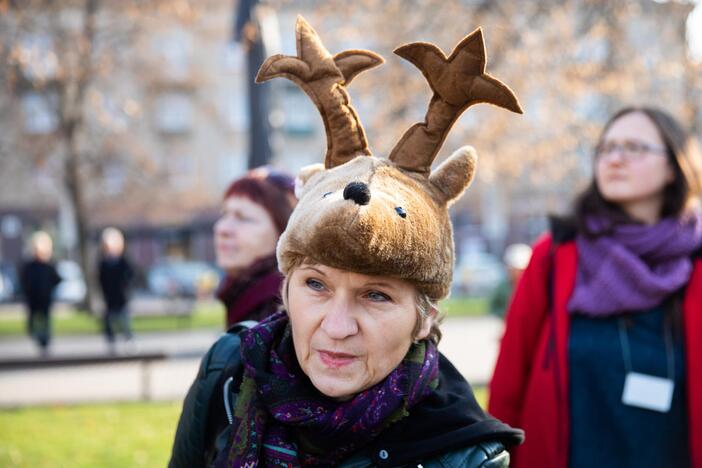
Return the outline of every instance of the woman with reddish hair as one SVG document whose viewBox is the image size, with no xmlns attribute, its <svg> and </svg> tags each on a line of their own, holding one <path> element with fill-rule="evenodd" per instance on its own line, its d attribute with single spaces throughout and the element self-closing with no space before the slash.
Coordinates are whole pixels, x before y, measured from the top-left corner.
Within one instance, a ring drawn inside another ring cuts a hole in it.
<svg viewBox="0 0 702 468">
<path fill-rule="evenodd" d="M 217 264 L 227 273 L 216 293 L 227 309 L 226 323 L 228 328 L 235 323 L 246 320 L 259 321 L 277 311 L 280 305 L 280 289 L 283 277 L 278 271 L 275 253 L 278 238 L 285 229 L 290 215 L 296 203 L 294 192 L 294 179 L 285 174 L 266 167 L 250 170 L 242 177 L 233 181 L 224 194 L 221 216 L 214 226 L 214 240 Z"/>
</svg>

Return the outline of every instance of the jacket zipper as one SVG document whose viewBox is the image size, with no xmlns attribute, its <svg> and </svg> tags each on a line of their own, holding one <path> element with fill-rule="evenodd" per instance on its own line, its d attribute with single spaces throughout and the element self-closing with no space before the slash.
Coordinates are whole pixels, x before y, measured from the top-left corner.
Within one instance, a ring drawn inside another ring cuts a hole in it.
<svg viewBox="0 0 702 468">
<path fill-rule="evenodd" d="M 230 376 L 224 383 L 224 388 L 223 393 L 224 405 L 228 421 L 230 425 L 233 423 L 233 416 L 230 402 L 229 397 L 229 392 L 231 385 L 233 381 L 233 377 Z"/>
</svg>

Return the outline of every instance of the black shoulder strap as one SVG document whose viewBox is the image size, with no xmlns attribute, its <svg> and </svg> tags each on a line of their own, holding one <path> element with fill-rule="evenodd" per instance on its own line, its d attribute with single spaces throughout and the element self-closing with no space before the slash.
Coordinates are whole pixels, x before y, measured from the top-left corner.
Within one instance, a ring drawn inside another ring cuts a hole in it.
<svg viewBox="0 0 702 468">
<path fill-rule="evenodd" d="M 552 233 L 552 239 L 548 254 L 547 279 L 547 319 L 549 322 L 549 334 L 548 341 L 543 363 L 543 368 L 546 369 L 553 365 L 553 374 L 555 381 L 557 405 L 557 418 L 559 426 L 563 416 L 561 411 L 562 405 L 561 399 L 562 391 L 560 383 L 561 368 L 557 354 L 556 337 L 557 319 L 555 307 L 555 280 L 557 276 L 557 270 L 556 251 L 561 243 L 567 242 L 575 238 L 576 231 L 573 224 L 569 226 L 560 225 L 559 228 L 566 228 L 558 233 L 558 237 Z M 559 454 L 561 449 L 565 444 L 561 442 L 562 433 L 558 432 L 557 437 Z"/>
<path fill-rule="evenodd" d="M 555 357 L 555 313 L 555 289 L 554 282 L 555 284 L 556 254 L 556 250 L 558 246 L 555 240 L 552 239 L 549 248 L 547 256 L 546 283 L 546 313 L 549 324 L 549 336 L 546 353 L 544 357 L 543 368 L 548 368 Z"/>
<path fill-rule="evenodd" d="M 210 396 L 205 433 L 206 446 L 208 450 L 207 458 L 212 459 L 221 451 L 228 442 L 232 411 L 236 401 L 236 394 L 240 385 L 243 368 L 240 357 L 241 333 L 257 325 L 257 321 L 244 321 L 235 324 L 227 330 L 226 336 L 233 338 L 230 343 L 235 343 L 235 347 L 228 351 L 229 355 L 222 365 L 217 378 L 209 392 Z"/>
<path fill-rule="evenodd" d="M 216 427 L 227 424 L 219 422 L 220 416 L 224 412 L 222 408 L 221 383 L 222 375 L 234 361 L 239 362 L 240 331 L 244 328 L 234 328 L 221 336 L 211 347 L 202 359 L 198 374 L 190 388 L 183 404 L 183 409 L 179 420 L 169 466 L 171 468 L 186 468 L 204 466 L 214 447 L 214 439 L 218 431 Z"/>
<path fill-rule="evenodd" d="M 568 217 L 552 215 L 548 215 L 548 221 L 553 243 L 556 244 L 562 244 L 569 241 L 574 240 L 577 234 L 577 223 L 573 217 Z"/>
</svg>

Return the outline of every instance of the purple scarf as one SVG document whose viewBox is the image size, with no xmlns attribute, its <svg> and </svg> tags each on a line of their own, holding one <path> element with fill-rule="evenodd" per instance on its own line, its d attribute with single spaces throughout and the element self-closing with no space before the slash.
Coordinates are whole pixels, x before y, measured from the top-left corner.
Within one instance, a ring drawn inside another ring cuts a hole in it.
<svg viewBox="0 0 702 468">
<path fill-rule="evenodd" d="M 284 311 L 273 315 L 243 335 L 241 352 L 244 365 L 244 373 L 235 409 L 230 451 L 218 460 L 217 466 L 235 467 L 252 466 L 333 466 L 374 439 L 385 428 L 407 415 L 409 410 L 433 390 L 438 383 L 438 369 L 439 355 L 435 345 L 426 340 L 412 346 L 404 359 L 385 379 L 347 401 L 337 401 L 320 394 L 301 370 L 296 360 L 288 317 Z"/>
<path fill-rule="evenodd" d="M 630 224 L 610 227 L 604 219 L 592 217 L 587 219 L 587 224 L 596 237 L 589 237 L 579 234 L 576 239 L 578 254 L 578 266 L 575 289 L 568 304 L 568 311 L 595 317 L 608 316 L 626 312 L 645 311 L 658 305 L 688 282 L 692 269 L 691 255 L 702 244 L 702 219 L 698 212 L 684 218 L 664 218 L 654 225 Z"/>
</svg>

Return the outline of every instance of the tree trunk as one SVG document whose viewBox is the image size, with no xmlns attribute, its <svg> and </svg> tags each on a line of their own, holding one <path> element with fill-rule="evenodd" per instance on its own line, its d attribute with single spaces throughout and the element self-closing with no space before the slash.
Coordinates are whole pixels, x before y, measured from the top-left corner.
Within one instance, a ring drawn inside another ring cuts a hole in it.
<svg viewBox="0 0 702 468">
<path fill-rule="evenodd" d="M 70 201 L 73 206 L 75 227 L 77 235 L 78 261 L 84 276 L 86 287 L 86 296 L 80 308 L 92 314 L 94 301 L 94 270 L 89 253 L 89 234 L 82 188 L 82 183 L 79 171 L 80 158 L 76 138 L 76 122 L 68 122 L 63 129 L 63 133 L 66 152 L 64 159 L 64 184 Z"/>
<path fill-rule="evenodd" d="M 85 0 L 83 12 L 83 29 L 79 52 L 80 66 L 73 80 L 69 79 L 63 86 L 62 92 L 61 121 L 61 130 L 65 145 L 64 166 L 64 185 L 74 212 L 77 236 L 78 262 L 83 273 L 86 287 L 86 295 L 81 308 L 91 313 L 95 312 L 93 307 L 95 294 L 94 269 L 90 258 L 89 237 L 89 230 L 85 202 L 83 195 L 83 181 L 81 177 L 80 170 L 82 156 L 78 144 L 78 132 L 84 120 L 84 102 L 85 92 L 93 73 L 92 55 L 95 37 L 95 28 L 96 16 L 99 5 L 99 0 Z"/>
</svg>

